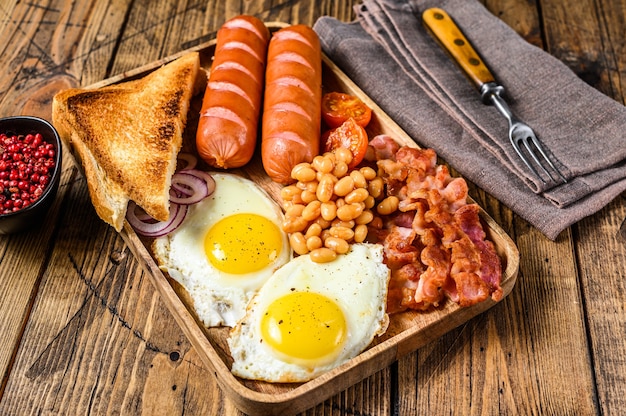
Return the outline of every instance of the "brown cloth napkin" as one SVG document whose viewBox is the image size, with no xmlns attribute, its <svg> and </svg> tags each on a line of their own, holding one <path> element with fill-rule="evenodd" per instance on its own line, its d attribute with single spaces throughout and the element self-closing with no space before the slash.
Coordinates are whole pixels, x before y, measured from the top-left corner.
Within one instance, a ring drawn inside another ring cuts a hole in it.
<svg viewBox="0 0 626 416">
<path fill-rule="evenodd" d="M 329 17 L 319 18 L 314 27 L 320 38 L 324 52 L 340 67 L 422 147 L 431 147 L 466 178 L 494 196 L 553 240 L 568 226 L 601 209 L 626 189 L 626 107 L 586 84 L 561 62 L 544 51 L 528 43 L 514 31 L 475 0 L 365 0 L 355 8 L 358 18 L 356 22 L 344 23 Z M 545 184 L 533 177 L 516 154 L 509 141 L 507 122 L 494 107 L 483 104 L 476 89 L 425 29 L 421 19 L 422 12 L 430 7 L 440 7 L 447 11 L 472 43 L 505 91 L 505 97 L 514 114 L 531 126 L 554 162 L 569 181 L 564 184 L 553 181 Z"/>
</svg>

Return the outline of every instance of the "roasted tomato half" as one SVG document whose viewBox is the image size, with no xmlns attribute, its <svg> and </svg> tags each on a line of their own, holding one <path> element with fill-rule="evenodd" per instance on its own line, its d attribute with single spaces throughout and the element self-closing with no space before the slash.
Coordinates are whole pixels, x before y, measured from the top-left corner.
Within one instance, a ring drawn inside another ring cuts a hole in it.
<svg viewBox="0 0 626 416">
<path fill-rule="evenodd" d="M 323 135 L 322 142 L 324 146 L 324 152 L 332 152 L 339 147 L 343 147 L 349 149 L 353 156 L 352 162 L 347 166 L 352 169 L 361 162 L 365 156 L 368 146 L 368 137 L 365 129 L 361 126 L 352 118 L 348 118 L 344 123 L 337 127 L 328 131 Z"/>
<path fill-rule="evenodd" d="M 349 118 L 353 118 L 357 124 L 365 128 L 370 121 L 372 113 L 371 109 L 361 100 L 357 97 L 338 92 L 325 93 L 322 99 L 322 115 L 323 119 L 330 129 L 338 127 L 342 124 Z"/>
</svg>

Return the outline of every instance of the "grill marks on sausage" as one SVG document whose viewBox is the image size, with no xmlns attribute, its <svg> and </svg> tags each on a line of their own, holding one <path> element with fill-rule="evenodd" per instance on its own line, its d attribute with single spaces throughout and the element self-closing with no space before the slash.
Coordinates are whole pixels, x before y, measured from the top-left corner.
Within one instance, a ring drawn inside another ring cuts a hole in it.
<svg viewBox="0 0 626 416">
<path fill-rule="evenodd" d="M 314 122 L 311 117 L 312 117 L 302 106 L 297 103 L 287 102 L 281 102 L 271 107 L 271 111 L 279 111 L 290 112 L 298 114 L 306 118 L 311 122 Z"/>
<path fill-rule="evenodd" d="M 206 117 L 213 117 L 225 120 L 230 121 L 239 125 L 244 125 L 245 123 L 244 121 L 238 113 L 228 108 L 215 106 L 208 109 L 202 114 Z"/>
<path fill-rule="evenodd" d="M 238 62 L 232 61 L 225 61 L 211 67 L 211 71 L 214 73 L 220 71 L 230 71 L 232 70 L 241 72 L 243 76 L 247 76 L 248 77 L 255 82 L 259 81 L 255 76 L 250 70 L 249 68 L 245 66 Z"/>
<path fill-rule="evenodd" d="M 266 39 L 267 35 L 265 30 L 260 30 L 259 25 L 252 23 L 255 21 L 248 20 L 244 18 L 234 18 L 224 23 L 222 27 L 229 29 L 244 29 L 249 31 L 256 35 L 260 39 Z"/>
<path fill-rule="evenodd" d="M 252 108 L 255 104 L 250 96 L 246 92 L 243 88 L 236 84 L 231 82 L 217 81 L 212 81 L 208 83 L 208 87 L 211 91 L 213 93 L 220 91 L 233 93 L 247 101 Z M 204 113 L 206 115 L 208 111 Z"/>
<path fill-rule="evenodd" d="M 265 56 L 258 51 L 254 49 L 251 45 L 240 41 L 230 41 L 223 45 L 220 49 L 227 50 L 239 50 L 240 52 L 248 54 L 252 56 L 260 62 L 265 62 Z M 216 50 L 217 54 L 219 50 Z"/>
</svg>

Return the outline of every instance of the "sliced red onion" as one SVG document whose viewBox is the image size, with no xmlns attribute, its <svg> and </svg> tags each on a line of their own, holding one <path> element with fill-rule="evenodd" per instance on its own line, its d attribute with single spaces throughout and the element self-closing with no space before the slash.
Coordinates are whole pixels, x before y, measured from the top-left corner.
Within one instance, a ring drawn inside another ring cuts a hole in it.
<svg viewBox="0 0 626 416">
<path fill-rule="evenodd" d="M 212 177 L 203 175 L 204 172 L 197 170 L 185 170 L 175 173 L 172 177 L 172 186 L 176 191 L 180 192 L 183 196 L 178 196 L 170 194 L 170 201 L 179 204 L 188 205 L 196 203 L 205 198 L 213 192 L 215 185 L 215 183 Z M 207 182 L 207 176 L 211 179 Z"/>
<path fill-rule="evenodd" d="M 170 202 L 172 197 L 176 198 L 177 197 L 179 198 L 184 197 L 188 197 L 194 194 L 194 190 L 191 188 L 185 185 L 178 183 L 173 180 L 172 181 L 172 182 L 170 190 Z"/>
<path fill-rule="evenodd" d="M 159 222 L 155 220 L 146 213 L 132 201 L 129 202 L 126 218 L 138 234 L 148 237 L 159 237 L 167 234 L 173 231 L 181 225 L 187 213 L 189 205 L 199 202 L 214 192 L 216 184 L 214 178 L 208 173 L 203 171 L 185 167 L 186 168 L 175 173 L 172 177 L 172 185 L 169 192 L 170 198 L 170 216 L 168 220 L 163 222 Z M 190 164 L 195 166 L 195 156 L 191 155 Z"/>
<path fill-rule="evenodd" d="M 139 221 L 147 223 L 152 223 L 159 222 L 153 218 L 142 209 L 135 204 L 133 203 L 135 206 L 133 212 L 133 213 Z M 130 208 L 130 203 L 129 205 L 129 210 Z"/>
<path fill-rule="evenodd" d="M 143 215 L 138 216 L 135 210 L 138 208 L 134 202 L 130 201 L 128 206 L 126 218 L 137 233 L 147 237 L 159 237 L 170 233 L 181 225 L 188 211 L 188 206 L 171 203 L 170 206 L 170 216 L 167 221 L 159 222 L 155 222 L 151 217 L 148 221 L 143 221 L 139 219 Z"/>
<path fill-rule="evenodd" d="M 211 195 L 215 189 L 216 184 L 214 178 L 207 172 L 200 170 L 193 170 L 191 173 L 197 176 L 202 178 L 206 181 L 208 190 L 208 195 Z"/>
<path fill-rule="evenodd" d="M 178 168 L 178 163 L 177 166 L 177 171 L 190 169 L 194 169 L 196 167 L 198 160 L 196 156 L 190 153 L 188 153 L 180 152 L 177 157 L 178 161 L 180 161 L 184 162 L 184 166 Z"/>
</svg>

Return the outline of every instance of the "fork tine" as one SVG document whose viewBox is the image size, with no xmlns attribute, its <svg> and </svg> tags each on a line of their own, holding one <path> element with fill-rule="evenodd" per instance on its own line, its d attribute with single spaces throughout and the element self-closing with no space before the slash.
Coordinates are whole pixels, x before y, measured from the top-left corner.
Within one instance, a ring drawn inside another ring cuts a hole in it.
<svg viewBox="0 0 626 416">
<path fill-rule="evenodd" d="M 514 116 L 506 102 L 501 96 L 503 88 L 494 82 L 487 82 L 480 87 L 481 96 L 486 104 L 493 104 L 500 113 L 507 119 L 509 126 L 509 139 L 517 154 L 533 174 L 544 183 L 547 181 L 540 175 L 539 175 L 528 159 L 521 150 L 518 143 L 520 140 L 524 142 L 524 146 L 527 151 L 532 157 L 534 161 L 546 174 L 553 182 L 555 179 L 538 158 L 535 152 L 529 145 L 530 140 L 546 162 L 559 176 L 563 183 L 567 183 L 567 179 L 563 175 L 554 165 L 548 157 L 540 145 L 532 129 Z"/>
<path fill-rule="evenodd" d="M 530 136 L 530 140 L 540 153 L 543 158 L 550 167 L 552 169 L 556 172 L 564 183 L 568 182 L 563 175 L 554 165 L 550 159 L 546 154 L 538 141 L 534 136 Z M 543 170 L 549 175 L 552 180 L 553 176 L 540 164 Z M 537 161 L 533 151 L 532 154 L 536 161 Z"/>
<path fill-rule="evenodd" d="M 520 139 L 523 143 L 526 149 L 533 159 L 534 161 L 549 178 L 553 180 L 552 176 L 544 166 L 538 158 L 535 152 L 531 147 L 529 143 L 530 141 L 539 150 L 543 157 L 547 160 L 547 159 L 544 153 L 533 138 L 532 136 L 525 136 L 524 138 Z M 552 164 L 548 160 L 548 163 Z M 543 183 L 544 182 L 542 178 Z"/>
<path fill-rule="evenodd" d="M 512 138 L 514 137 L 510 137 L 510 140 L 513 147 L 516 152 L 520 158 L 533 173 L 536 177 L 540 179 L 545 184 L 545 180 L 543 179 L 529 162 L 525 155 L 522 152 L 517 142 L 518 141 Z M 528 145 L 525 143 L 526 148 L 528 149 Z M 538 163 L 540 166 L 542 165 Z"/>
</svg>

